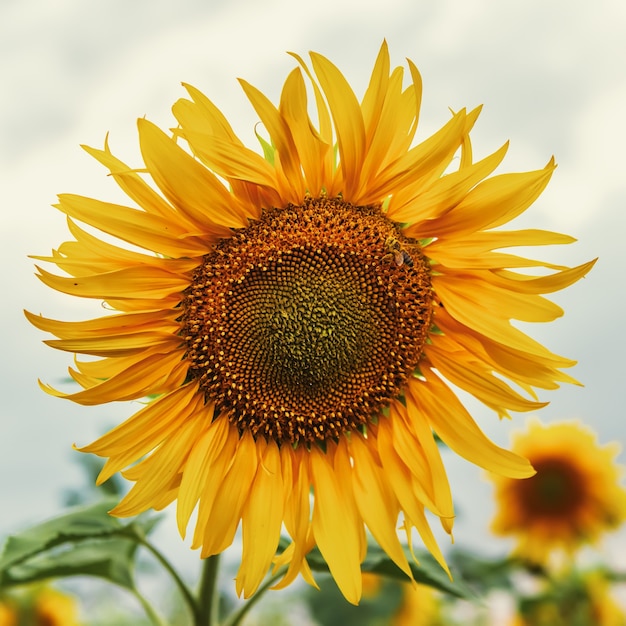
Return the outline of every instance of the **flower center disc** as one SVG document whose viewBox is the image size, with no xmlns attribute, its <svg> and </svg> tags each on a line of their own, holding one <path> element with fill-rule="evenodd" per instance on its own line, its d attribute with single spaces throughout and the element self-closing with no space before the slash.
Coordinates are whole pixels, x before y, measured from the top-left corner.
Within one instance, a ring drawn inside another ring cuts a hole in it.
<svg viewBox="0 0 626 626">
<path fill-rule="evenodd" d="M 428 265 L 416 241 L 406 239 L 377 207 L 357 207 L 337 199 L 307 199 L 303 205 L 264 211 L 260 220 L 220 241 L 197 269 L 183 299 L 183 325 L 191 376 L 197 379 L 207 398 L 239 428 L 283 442 L 297 443 L 335 438 L 368 422 L 397 396 L 403 383 L 417 366 L 430 325 L 432 293 Z"/>
</svg>

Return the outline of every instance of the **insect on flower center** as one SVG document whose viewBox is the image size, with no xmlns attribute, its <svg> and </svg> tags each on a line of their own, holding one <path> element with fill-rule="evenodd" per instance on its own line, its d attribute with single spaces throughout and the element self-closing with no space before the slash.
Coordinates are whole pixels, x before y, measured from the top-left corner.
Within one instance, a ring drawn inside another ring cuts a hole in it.
<svg viewBox="0 0 626 626">
<path fill-rule="evenodd" d="M 197 269 L 183 301 L 183 321 L 190 375 L 198 380 L 207 397 L 241 429 L 282 442 L 309 442 L 335 438 L 368 422 L 397 396 L 408 376 L 416 369 L 431 322 L 432 294 L 428 265 L 417 242 L 407 239 L 377 207 L 357 207 L 338 199 L 307 199 L 303 205 L 264 211 L 260 219 L 220 242 Z"/>
</svg>

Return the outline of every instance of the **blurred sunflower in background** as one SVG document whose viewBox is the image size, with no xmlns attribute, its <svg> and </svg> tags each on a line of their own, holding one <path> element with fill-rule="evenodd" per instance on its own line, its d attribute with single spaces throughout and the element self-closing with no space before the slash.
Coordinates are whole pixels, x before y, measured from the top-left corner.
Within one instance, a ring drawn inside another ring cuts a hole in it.
<svg viewBox="0 0 626 626">
<path fill-rule="evenodd" d="M 390 626 L 443 626 L 446 622 L 442 614 L 441 605 L 437 592 L 430 587 L 418 584 L 414 585 L 407 583 L 402 584 L 403 592 L 402 602 L 398 611 L 390 620 Z"/>
<path fill-rule="evenodd" d="M 0 600 L 0 626 L 17 626 L 18 622 L 17 621 L 18 618 L 16 609 L 13 604 L 4 600 Z"/>
<path fill-rule="evenodd" d="M 75 597 L 47 585 L 35 585 L 0 599 L 0 626 L 80 626 L 78 604 Z"/>
<path fill-rule="evenodd" d="M 34 603 L 35 622 L 36 626 L 79 626 L 78 615 L 78 607 L 75 599 L 71 596 L 50 588 L 45 588 L 38 593 Z"/>
<path fill-rule="evenodd" d="M 533 477 L 519 481 L 493 475 L 497 511 L 491 527 L 495 534 L 516 537 L 515 554 L 533 563 L 548 565 L 552 556 L 565 553 L 571 555 L 584 544 L 593 543 L 604 533 L 617 528 L 626 518 L 626 490 L 619 484 L 623 469 L 614 462 L 620 449 L 617 443 L 600 446 L 593 431 L 577 422 L 564 422 L 545 425 L 534 419 L 524 432 L 517 433 L 513 440 L 513 450 L 530 460 L 537 472 Z"/>
<path fill-rule="evenodd" d="M 446 381 L 468 392 L 502 416 L 541 407 L 533 388 L 553 389 L 574 379 L 561 371 L 575 362 L 554 354 L 513 326 L 510 321 L 551 322 L 562 310 L 541 295 L 569 286 L 590 271 L 593 261 L 571 269 L 498 251 L 506 247 L 572 243 L 567 235 L 537 230 L 496 230 L 527 209 L 543 191 L 556 167 L 553 160 L 537 171 L 492 175 L 505 156 L 507 145 L 475 162 L 469 135 L 480 110 L 459 110 L 434 136 L 415 143 L 421 99 L 421 77 L 411 61 L 405 88 L 403 67 L 391 69 L 387 45 L 383 43 L 364 97 L 359 101 L 341 72 L 323 56 L 311 52 L 310 65 L 294 54 L 299 66 L 288 75 L 277 107 L 246 81 L 240 81 L 269 138 L 259 137 L 264 155 L 245 147 L 214 103 L 193 87 L 172 108 L 179 125 L 171 137 L 143 118 L 137 122 L 144 165 L 136 169 L 115 158 L 108 147 L 85 149 L 106 167 L 134 206 L 123 206 L 76 195 L 60 195 L 58 209 L 66 215 L 73 239 L 39 260 L 57 265 L 64 277 L 38 268 L 43 283 L 70 295 L 102 300 L 114 314 L 81 322 L 58 321 L 27 313 L 32 324 L 59 337 L 46 342 L 54 348 L 88 356 L 69 371 L 83 390 L 70 394 L 42 385 L 48 393 L 88 405 L 158 396 L 122 424 L 82 450 L 108 458 L 99 481 L 121 470 L 135 486 L 111 513 L 125 517 L 177 501 L 177 522 L 183 536 L 195 508 L 197 515 L 192 545 L 205 558 L 229 547 L 241 522 L 242 558 L 235 589 L 247 597 L 256 591 L 271 565 L 288 566 L 279 588 L 301 575 L 314 585 L 306 554 L 317 545 L 345 598 L 356 604 L 362 594 L 360 565 L 367 551 L 366 529 L 409 578 L 412 569 L 396 532 L 400 513 L 409 544 L 413 528 L 445 569 L 445 562 L 424 514 L 428 508 L 450 534 L 455 516 L 449 487 L 433 432 L 464 458 L 506 478 L 525 478 L 535 473 L 527 460 L 488 441 Z M 277 555 L 283 525 L 292 543 Z M 120 246 L 94 235 L 93 228 L 120 240 Z M 538 277 L 515 270 L 547 267 Z M 316 113 L 310 117 L 307 94 L 312 94 Z"/>
</svg>

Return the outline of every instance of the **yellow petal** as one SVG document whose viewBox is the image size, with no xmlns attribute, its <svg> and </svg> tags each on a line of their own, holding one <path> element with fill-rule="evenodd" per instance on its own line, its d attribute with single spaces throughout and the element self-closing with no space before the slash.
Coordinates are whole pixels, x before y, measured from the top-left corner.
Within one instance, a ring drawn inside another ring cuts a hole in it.
<svg viewBox="0 0 626 626">
<path fill-rule="evenodd" d="M 240 439 L 230 468 L 222 482 L 207 520 L 201 557 L 204 558 L 209 555 L 220 553 L 232 543 L 242 514 L 243 507 L 250 494 L 259 459 L 256 444 L 250 432 L 246 430 Z"/>
<path fill-rule="evenodd" d="M 407 535 L 407 541 L 414 559 L 417 562 L 412 549 L 411 533 L 410 531 L 411 525 L 416 528 L 426 548 L 436 560 L 452 581 L 452 576 L 447 564 L 426 517 L 422 506 L 418 509 L 410 519 L 405 521 L 405 528 Z"/>
<path fill-rule="evenodd" d="M 209 167 L 219 175 L 229 179 L 241 180 L 272 189 L 277 189 L 276 173 L 269 163 L 261 156 L 255 152 L 241 145 L 232 143 L 208 134 L 185 129 L 184 137 L 193 147 L 195 153 Z"/>
<path fill-rule="evenodd" d="M 271 440 L 264 446 L 262 437 L 257 443 L 257 448 L 266 448 L 259 451 L 262 455 L 250 493 L 242 511 L 242 540 L 243 544 L 241 564 L 236 580 L 236 591 L 239 596 L 243 590 L 244 597 L 248 598 L 255 592 L 267 573 L 278 546 L 284 510 L 283 504 L 283 485 L 280 452 L 275 442 Z"/>
<path fill-rule="evenodd" d="M 58 291 L 72 295 L 82 297 L 101 299 L 116 298 L 125 298 L 132 299 L 137 297 L 159 299 L 177 294 L 182 300 L 182 293 L 190 283 L 189 278 L 154 267 L 130 267 L 97 275 L 68 278 L 54 275 L 37 266 L 38 276 L 44 283 Z"/>
<path fill-rule="evenodd" d="M 213 136 L 243 146 L 225 116 L 214 103 L 201 92 L 187 83 L 182 83 L 184 87 L 192 98 L 193 102 L 182 99 L 178 100 L 171 109 L 182 127 L 204 132 L 208 129 Z"/>
<path fill-rule="evenodd" d="M 380 421 L 385 423 L 380 429 L 380 445 L 390 447 L 393 451 L 393 455 L 389 449 L 387 453 L 388 460 L 394 459 L 397 454 L 397 462 L 402 464 L 410 471 L 412 478 L 412 487 L 420 501 L 438 516 L 444 516 L 446 512 L 440 511 L 436 502 L 437 496 L 435 492 L 431 468 L 428 464 L 422 444 L 414 432 L 413 423 L 406 414 L 406 409 L 401 403 L 395 402 L 390 405 L 389 419 Z M 388 442 L 387 437 L 391 437 L 391 442 Z M 387 427 L 390 431 L 387 436 Z"/>
<path fill-rule="evenodd" d="M 315 539 L 333 577 L 346 599 L 353 604 L 357 604 L 361 596 L 362 586 L 362 579 L 360 565 L 360 548 L 351 517 L 339 490 L 333 470 L 324 454 L 316 446 L 312 446 L 310 454 L 310 471 L 315 497 L 312 522 Z"/>
<path fill-rule="evenodd" d="M 173 319 L 180 314 L 169 311 L 159 311 L 112 315 L 77 322 L 56 320 L 24 311 L 25 316 L 36 328 L 51 333 L 59 338 L 74 339 L 87 339 L 100 334 L 110 334 L 114 331 L 116 335 L 121 336 L 138 332 L 157 332 L 161 330 L 165 332 L 175 332 L 180 324 Z"/>
<path fill-rule="evenodd" d="M 46 344 L 53 348 L 65 351 L 104 357 L 113 357 L 144 352 L 147 348 L 169 343 L 171 338 L 170 334 L 162 332 L 136 332 L 129 335 L 97 335 L 91 338 L 46 340 Z"/>
<path fill-rule="evenodd" d="M 572 268 L 565 269 L 547 276 L 534 277 L 530 276 L 502 270 L 494 272 L 496 278 L 506 282 L 507 288 L 524 293 L 548 293 L 560 290 L 572 284 L 585 276 L 593 267 L 598 259 L 595 259 L 591 261 Z"/>
<path fill-rule="evenodd" d="M 75 357 L 74 362 L 77 372 L 83 375 L 84 378 L 93 379 L 95 383 L 86 385 L 81 381 L 84 388 L 90 388 L 95 385 L 100 384 L 103 380 L 112 378 L 137 363 L 141 360 L 155 354 L 167 354 L 181 350 L 181 346 L 180 339 L 176 336 L 171 336 L 169 340 L 158 345 L 146 347 L 141 353 L 133 353 L 111 357 L 106 357 L 102 359 L 82 361 Z M 180 351 L 180 357 L 182 358 L 184 351 Z"/>
<path fill-rule="evenodd" d="M 383 170 L 368 186 L 367 195 L 361 198 L 362 203 L 373 202 L 397 193 L 402 193 L 405 187 L 426 187 L 430 180 L 438 176 L 448 165 L 461 142 L 467 121 L 466 111 L 462 110 L 457 114 L 441 129 L 428 139 L 414 147 Z M 389 218 L 398 221 L 390 206 Z"/>
<path fill-rule="evenodd" d="M 321 91 L 313 75 L 301 57 L 295 53 L 289 51 L 289 55 L 296 59 L 310 80 L 314 93 L 319 123 L 319 133 L 323 142 L 330 146 L 334 145 L 333 136 L 333 128 L 329 111 Z M 329 151 L 328 158 L 329 162 L 325 164 L 327 171 L 331 171 L 334 164 L 332 160 L 332 156 Z"/>
<path fill-rule="evenodd" d="M 447 238 L 440 238 L 428 245 L 428 249 L 433 258 L 443 255 L 470 257 L 477 254 L 483 254 L 488 251 L 504 248 L 523 246 L 548 245 L 559 245 L 572 243 L 576 241 L 573 237 L 560 233 L 536 229 L 526 229 L 524 230 L 502 231 L 498 230 L 492 231 L 482 231 L 464 235 Z"/>
<path fill-rule="evenodd" d="M 203 545 L 207 537 L 212 537 L 211 514 L 215 505 L 215 501 L 222 488 L 224 479 L 234 462 L 238 445 L 240 441 L 238 429 L 230 424 L 227 415 L 220 415 L 213 423 L 218 430 L 215 436 L 214 443 L 209 449 L 206 456 L 204 470 L 208 479 L 204 481 L 201 492 L 196 525 L 191 547 L 196 549 Z M 181 523 L 186 515 L 186 510 L 181 511 Z M 193 481 L 193 474 L 187 478 Z"/>
<path fill-rule="evenodd" d="M 460 276 L 448 281 L 449 276 L 434 276 L 433 285 L 443 304 L 447 313 L 463 324 L 502 344 L 518 349 L 537 356 L 551 358 L 551 354 L 546 348 L 511 325 L 505 311 L 498 308 L 488 307 L 482 297 L 482 288 L 486 283 L 474 283 L 476 289 L 469 289 Z M 523 301 L 523 309 L 520 316 L 515 319 L 520 319 L 524 314 L 527 318 L 539 314 L 541 306 L 547 301 L 543 300 L 538 307 Z M 489 296 L 492 305 L 497 297 L 493 288 L 485 287 L 485 294 Z M 516 297 L 509 293 L 509 315 L 514 312 L 514 307 L 510 303 Z"/>
<path fill-rule="evenodd" d="M 57 265 L 72 275 L 82 275 L 97 273 L 139 265 L 152 266 L 182 274 L 193 271 L 201 262 L 201 258 L 208 250 L 213 240 L 207 237 L 199 243 L 196 252 L 188 258 L 170 258 L 142 253 L 108 243 L 80 228 L 69 216 L 67 220 L 69 230 L 76 240 L 62 243 L 58 250 L 59 256 L 64 257 L 62 265 L 57 257 L 54 261 Z M 86 268 L 93 267 L 90 271 L 84 271 L 80 274 L 73 271 L 76 266 L 72 263 L 72 270 L 66 270 L 65 265 L 70 258 L 73 262 L 80 261 L 84 262 Z M 180 248 L 176 254 L 185 254 Z M 189 238 L 184 240 L 189 243 Z"/>
<path fill-rule="evenodd" d="M 389 476 L 390 483 L 404 513 L 410 516 L 414 506 L 426 505 L 434 511 L 436 507 L 432 498 L 423 487 L 421 481 L 415 479 L 415 473 L 405 462 L 399 454 L 395 446 L 392 431 L 392 419 L 390 415 L 390 418 L 380 418 L 378 433 L 378 449 L 383 469 Z M 417 454 L 415 459 L 410 459 L 412 467 L 422 463 L 421 454 Z M 423 469 L 420 473 L 424 474 Z"/>
<path fill-rule="evenodd" d="M 439 449 L 434 439 L 431 427 L 428 422 L 428 416 L 421 413 L 415 404 L 411 395 L 407 395 L 406 400 L 407 404 L 406 411 L 400 414 L 406 416 L 408 425 L 414 432 L 423 449 L 427 467 L 430 472 L 432 482 L 433 498 L 436 506 L 435 510 L 440 518 L 446 532 L 451 533 L 455 516 L 453 503 L 448 478 L 441 457 Z M 394 434 L 400 427 L 399 421 L 394 421 L 393 428 Z"/>
<path fill-rule="evenodd" d="M 412 578 L 411 570 L 397 535 L 396 528 L 399 509 L 398 504 L 389 482 L 385 477 L 380 466 L 374 460 L 368 447 L 376 444 L 373 440 L 365 441 L 358 433 L 354 433 L 350 440 L 349 449 L 354 461 L 352 476 L 352 481 L 356 502 L 361 516 L 374 537 L 379 544 L 396 564 L 408 577 Z"/>
<path fill-rule="evenodd" d="M 535 410 L 544 407 L 548 403 L 529 400 L 524 398 L 503 382 L 494 376 L 475 359 L 471 358 L 465 350 L 459 347 L 455 351 L 446 337 L 433 336 L 431 345 L 427 347 L 426 354 L 435 368 L 452 383 L 467 391 L 486 404 L 498 411 L 503 408 L 521 412 Z"/>
<path fill-rule="evenodd" d="M 415 379 L 410 380 L 407 391 L 415 405 L 431 424 L 434 430 L 448 446 L 458 454 L 473 463 L 495 473 L 514 478 L 523 478 L 532 476 L 535 472 L 528 460 L 493 444 L 482 432 L 453 392 L 432 372 L 424 370 L 425 383 Z"/>
<path fill-rule="evenodd" d="M 337 480 L 338 488 L 341 494 L 341 498 L 345 505 L 347 514 L 345 520 L 346 524 L 354 528 L 353 534 L 359 546 L 359 561 L 365 559 L 367 552 L 367 538 L 364 524 L 357 505 L 353 486 L 352 484 L 353 460 L 348 447 L 348 437 L 340 438 L 336 446 L 327 447 L 327 456 L 331 461 Z"/>
<path fill-rule="evenodd" d="M 556 355 L 543 355 L 539 357 L 530 353 L 500 344 L 454 320 L 446 311 L 440 310 L 437 314 L 437 324 L 444 334 L 452 337 L 470 353 L 492 368 L 520 384 L 525 383 L 547 389 L 554 389 L 558 387 L 556 381 L 576 384 L 575 379 L 561 372 L 556 368 L 573 366 L 575 362 Z"/>
<path fill-rule="evenodd" d="M 271 588 L 280 589 L 285 587 L 293 581 L 306 563 L 304 560 L 306 555 L 315 544 L 310 532 L 310 482 L 308 474 L 307 451 L 300 446 L 295 452 L 291 446 L 282 445 L 280 449 L 284 482 L 285 498 L 285 513 L 284 520 L 285 526 L 293 541 L 289 548 L 289 554 L 287 551 L 276 560 L 277 565 L 290 564 L 283 579 Z M 289 474 L 290 480 L 286 479 Z"/>
<path fill-rule="evenodd" d="M 310 53 L 313 67 L 327 100 L 337 134 L 337 139 L 340 157 L 340 164 L 344 182 L 343 192 L 349 201 L 357 191 L 366 147 L 365 131 L 361 109 L 357 99 L 349 84 L 338 69 L 324 57 L 316 53 Z"/>
<path fill-rule="evenodd" d="M 402 98 L 402 82 L 403 72 L 402 68 L 396 68 L 390 77 L 386 79 L 387 86 L 380 105 L 381 109 L 375 112 L 376 118 L 370 122 L 371 127 L 366 127 L 367 135 L 367 150 L 362 168 L 360 188 L 353 201 L 357 203 L 361 203 L 361 198 L 368 193 L 370 182 L 376 174 L 405 153 L 409 146 L 407 141 L 411 126 L 411 117 L 414 112 L 412 108 L 406 109 L 405 102 Z"/>
<path fill-rule="evenodd" d="M 411 546 L 410 535 L 410 526 L 416 527 L 427 548 L 449 575 L 448 568 L 442 553 L 433 535 L 424 513 L 424 507 L 421 488 L 417 489 L 417 484 L 408 468 L 394 450 L 390 426 L 392 420 L 382 418 L 379 423 L 378 439 L 379 447 L 378 447 L 384 472 L 389 476 L 389 483 L 397 498 L 404 514 L 406 522 L 409 526 L 407 530 L 408 545 Z"/>
<path fill-rule="evenodd" d="M 281 95 L 280 106 L 280 111 L 291 131 L 299 155 L 306 184 L 306 189 L 309 194 L 316 196 L 323 192 L 332 172 L 327 156 L 332 153 L 331 146 L 323 141 L 309 117 L 307 108 L 306 89 L 300 70 L 296 69 L 291 72 L 286 81 Z"/>
<path fill-rule="evenodd" d="M 188 458 L 184 466 L 177 502 L 176 519 L 179 532 L 184 539 L 191 514 L 200 498 L 205 492 L 208 481 L 220 482 L 220 477 L 212 475 L 214 458 L 223 452 L 229 425 L 227 420 L 222 418 L 214 420 L 208 428 L 193 445 Z M 211 404 L 207 406 L 207 411 L 213 411 L 215 407 Z"/>
<path fill-rule="evenodd" d="M 362 112 L 367 138 L 367 144 L 371 145 L 385 100 L 388 85 L 390 68 L 390 60 L 387 42 L 383 41 L 372 72 L 369 83 L 363 98 L 361 106 Z"/>
<path fill-rule="evenodd" d="M 152 506 L 154 502 L 162 493 L 164 485 L 168 485 L 172 480 L 176 480 L 182 465 L 194 440 L 203 432 L 210 422 L 213 412 L 207 413 L 199 409 L 199 402 L 195 401 L 192 413 L 153 453 L 125 474 L 126 478 L 137 481 L 131 490 L 110 513 L 114 515 L 124 517 L 136 514 Z"/>
<path fill-rule="evenodd" d="M 407 236 L 418 238 L 427 237 L 426 232 L 430 232 L 428 223 L 424 227 L 423 222 L 444 214 L 461 201 L 472 187 L 491 173 L 501 163 L 508 149 L 508 142 L 497 151 L 480 161 L 451 173 L 437 178 L 417 196 L 404 199 L 401 205 L 400 201 L 394 201 L 390 207 L 392 219 L 399 222 L 415 222 L 415 225 L 406 229 Z"/>
<path fill-rule="evenodd" d="M 156 126 L 144 119 L 139 119 L 138 124 L 140 143 L 143 158 L 150 173 L 159 187 L 174 206 L 201 228 L 210 233 L 222 227 L 234 228 L 247 226 L 245 216 L 239 213 L 237 204 L 224 186 L 211 171 L 206 168 L 180 147 Z"/>
<path fill-rule="evenodd" d="M 270 136 L 278 158 L 275 166 L 280 167 L 281 173 L 279 180 L 281 187 L 279 191 L 284 204 L 291 202 L 300 202 L 304 196 L 305 189 L 298 152 L 289 126 L 278 110 L 274 107 L 267 97 L 258 90 L 244 80 L 240 79 L 240 83 L 268 132 Z"/>
<path fill-rule="evenodd" d="M 54 206 L 65 214 L 131 244 L 172 257 L 203 254 L 207 251 L 206 243 L 194 237 L 182 226 L 173 221 L 135 209 L 73 194 L 61 194 L 59 198 L 59 204 Z"/>
<path fill-rule="evenodd" d="M 142 179 L 138 173 L 111 154 L 106 140 L 104 150 L 100 150 L 86 146 L 80 146 L 88 153 L 108 168 L 111 174 L 122 190 L 140 207 L 147 212 L 170 220 L 185 221 L 185 217 L 175 211 L 174 207 L 166 202 L 163 198 L 146 183 Z M 187 223 L 188 228 L 193 229 L 192 223 Z"/>
<path fill-rule="evenodd" d="M 546 187 L 555 168 L 554 160 L 551 160 L 544 169 L 530 172 L 502 174 L 485 180 L 472 189 L 456 206 L 441 217 L 429 222 L 423 236 L 445 237 L 499 226 L 518 216 L 534 202 Z"/>
<path fill-rule="evenodd" d="M 191 383 L 153 401 L 122 423 L 92 443 L 79 449 L 80 451 L 115 458 L 114 462 L 107 462 L 108 466 L 101 471 L 97 484 L 101 484 L 119 470 L 123 469 L 155 448 L 165 439 L 178 429 L 181 423 L 187 419 L 195 405 L 192 400 L 197 393 L 197 386 Z"/>
<path fill-rule="evenodd" d="M 121 401 L 137 399 L 155 393 L 162 393 L 170 390 L 161 388 L 164 380 L 171 375 L 172 371 L 178 369 L 184 379 L 186 367 L 178 368 L 182 354 L 173 354 L 154 354 L 147 357 L 130 366 L 126 370 L 94 387 L 82 391 L 69 394 L 58 391 L 51 387 L 40 383 L 41 388 L 51 395 L 71 400 L 85 406 L 89 406 L 114 401 Z M 73 378 L 79 378 L 75 374 Z"/>
</svg>

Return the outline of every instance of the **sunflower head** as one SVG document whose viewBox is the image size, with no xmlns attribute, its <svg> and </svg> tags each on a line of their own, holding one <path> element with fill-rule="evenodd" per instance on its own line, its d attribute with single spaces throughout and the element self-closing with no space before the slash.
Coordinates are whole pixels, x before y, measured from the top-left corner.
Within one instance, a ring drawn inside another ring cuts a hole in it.
<svg viewBox="0 0 626 626">
<path fill-rule="evenodd" d="M 552 553 L 562 551 L 572 554 L 582 545 L 596 541 L 604 532 L 617 528 L 626 518 L 626 490 L 620 484 L 621 468 L 615 464 L 618 444 L 598 445 L 594 432 L 576 422 L 564 422 L 545 426 L 538 421 L 532 421 L 525 432 L 516 434 L 513 449 L 530 460 L 537 473 L 529 479 L 513 481 L 500 476 L 492 476 L 495 486 L 498 509 L 491 528 L 497 535 L 514 535 L 517 541 L 516 552 L 519 556 L 532 562 L 546 564 Z"/>
<path fill-rule="evenodd" d="M 500 415 L 539 408 L 533 388 L 551 389 L 574 380 L 562 371 L 574 362 L 554 354 L 517 329 L 510 320 L 551 321 L 563 312 L 542 295 L 568 286 L 587 273 L 594 262 L 571 269 L 500 251 L 508 247 L 568 243 L 570 237 L 546 231 L 497 229 L 527 209 L 546 186 L 555 168 L 553 159 L 536 171 L 492 175 L 505 156 L 507 145 L 475 161 L 469 136 L 480 110 L 458 110 L 433 137 L 417 139 L 422 81 L 414 63 L 391 69 L 387 46 L 383 43 L 365 94 L 359 99 L 339 70 L 323 56 L 312 52 L 309 64 L 295 54 L 297 66 L 287 77 L 277 106 L 246 81 L 240 81 L 266 132 L 260 153 L 245 146 L 216 105 L 194 87 L 172 107 L 178 124 L 173 137 L 143 118 L 137 123 L 143 163 L 131 168 L 105 149 L 87 148 L 130 198 L 127 206 L 70 194 L 60 196 L 57 208 L 67 216 L 72 238 L 42 260 L 58 266 L 63 276 L 39 268 L 39 278 L 50 287 L 74 296 L 103 300 L 112 314 L 83 322 L 63 322 L 27 313 L 32 323 L 57 337 L 47 344 L 81 356 L 69 373 L 82 389 L 68 394 L 43 384 L 48 393 L 88 405 L 153 397 L 150 402 L 121 425 L 81 450 L 108 457 L 100 481 L 121 470 L 134 486 L 112 513 L 123 516 L 177 502 L 177 519 L 182 535 L 197 509 L 192 545 L 205 557 L 228 548 L 241 524 L 243 544 L 237 590 L 247 596 L 256 590 L 272 563 L 287 568 L 282 587 L 299 575 L 313 583 L 306 554 L 317 545 L 346 598 L 357 603 L 362 591 L 361 563 L 367 551 L 367 531 L 410 578 L 411 568 L 395 528 L 415 529 L 444 568 L 445 563 L 424 515 L 428 508 L 451 533 L 455 511 L 434 432 L 456 452 L 487 469 L 509 477 L 527 477 L 534 472 L 526 459 L 491 444 L 445 380 L 469 392 Z M 292 539 L 288 548 L 277 555 L 282 528 Z M 538 277 L 518 268 L 549 268 Z"/>
</svg>

